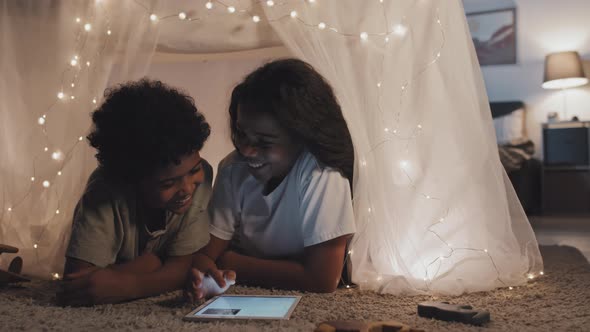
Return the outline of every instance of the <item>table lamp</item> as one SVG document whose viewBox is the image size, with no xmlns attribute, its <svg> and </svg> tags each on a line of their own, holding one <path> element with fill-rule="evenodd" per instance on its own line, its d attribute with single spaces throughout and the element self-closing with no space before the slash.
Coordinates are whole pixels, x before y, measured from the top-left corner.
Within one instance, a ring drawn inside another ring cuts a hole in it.
<svg viewBox="0 0 590 332">
<path fill-rule="evenodd" d="M 542 87 L 546 89 L 561 89 L 564 97 L 564 119 L 567 119 L 567 110 L 565 89 L 581 86 L 587 84 L 589 81 L 584 72 L 583 66 L 578 52 L 574 51 L 567 51 L 548 54 L 545 59 L 544 79 Z"/>
</svg>

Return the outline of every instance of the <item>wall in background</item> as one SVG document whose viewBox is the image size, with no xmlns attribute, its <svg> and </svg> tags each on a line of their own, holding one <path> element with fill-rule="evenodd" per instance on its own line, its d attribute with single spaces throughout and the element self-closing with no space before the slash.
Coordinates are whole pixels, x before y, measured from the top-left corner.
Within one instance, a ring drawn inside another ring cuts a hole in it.
<svg viewBox="0 0 590 332">
<path fill-rule="evenodd" d="M 587 22 L 590 15 L 590 0 L 463 0 L 466 13 L 513 7 L 517 9 L 517 65 L 498 65 L 481 67 L 490 101 L 522 100 L 527 106 L 526 132 L 536 145 L 536 155 L 542 158 L 541 133 L 541 123 L 546 122 L 547 112 L 556 111 L 563 117 L 564 99 L 561 91 L 541 89 L 545 55 L 549 53 L 570 50 L 577 50 L 584 61 L 586 75 L 590 77 L 590 26 Z M 590 120 L 590 85 L 582 87 L 566 90 L 567 112 L 569 116 L 576 115 L 583 120 Z"/>
</svg>

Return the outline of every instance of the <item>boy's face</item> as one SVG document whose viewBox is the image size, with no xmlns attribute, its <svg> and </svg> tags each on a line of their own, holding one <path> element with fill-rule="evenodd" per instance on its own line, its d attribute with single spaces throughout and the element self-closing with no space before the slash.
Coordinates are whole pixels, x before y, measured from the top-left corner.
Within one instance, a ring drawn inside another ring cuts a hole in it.
<svg viewBox="0 0 590 332">
<path fill-rule="evenodd" d="M 291 136 L 278 122 L 275 117 L 267 113 L 250 110 L 244 111 L 239 105 L 236 120 L 237 130 L 235 143 L 240 153 L 246 160 L 250 173 L 259 181 L 266 184 L 268 191 L 272 191 L 282 180 L 288 173 L 298 157 L 302 149 L 302 145 L 296 142 Z"/>
<path fill-rule="evenodd" d="M 183 214 L 188 210 L 192 202 L 193 195 L 200 183 L 204 182 L 205 174 L 202 165 L 202 160 L 198 151 L 196 151 L 180 158 L 180 164 L 172 163 L 158 170 L 152 175 L 141 181 L 139 186 L 141 195 L 144 202 L 148 207 L 157 209 L 162 208 L 177 214 Z"/>
</svg>

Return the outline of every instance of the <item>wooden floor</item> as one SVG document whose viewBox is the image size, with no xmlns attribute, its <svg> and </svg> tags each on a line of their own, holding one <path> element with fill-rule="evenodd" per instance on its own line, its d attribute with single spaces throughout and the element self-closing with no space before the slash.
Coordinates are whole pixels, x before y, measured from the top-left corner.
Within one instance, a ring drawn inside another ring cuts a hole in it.
<svg viewBox="0 0 590 332">
<path fill-rule="evenodd" d="M 590 216 L 528 216 L 534 230 L 538 241 L 540 245 L 565 245 L 575 247 L 582 252 L 588 261 L 590 261 Z"/>
</svg>

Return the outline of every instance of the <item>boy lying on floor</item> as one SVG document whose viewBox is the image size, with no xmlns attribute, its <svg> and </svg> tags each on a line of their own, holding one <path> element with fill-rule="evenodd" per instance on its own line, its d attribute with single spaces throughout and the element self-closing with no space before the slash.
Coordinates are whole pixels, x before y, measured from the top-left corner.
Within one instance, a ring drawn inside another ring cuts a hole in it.
<svg viewBox="0 0 590 332">
<path fill-rule="evenodd" d="M 211 195 L 212 167 L 198 154 L 210 133 L 210 128 L 202 114 L 197 111 L 192 98 L 160 82 L 144 80 L 119 86 L 107 92 L 104 103 L 92 114 L 94 128 L 87 138 L 97 152 L 98 167 L 90 176 L 84 193 L 76 206 L 71 236 L 67 250 L 62 287 L 56 298 L 63 305 L 88 305 L 119 302 L 158 294 L 182 288 L 192 261 L 192 255 L 209 242 L 207 204 Z"/>
</svg>

